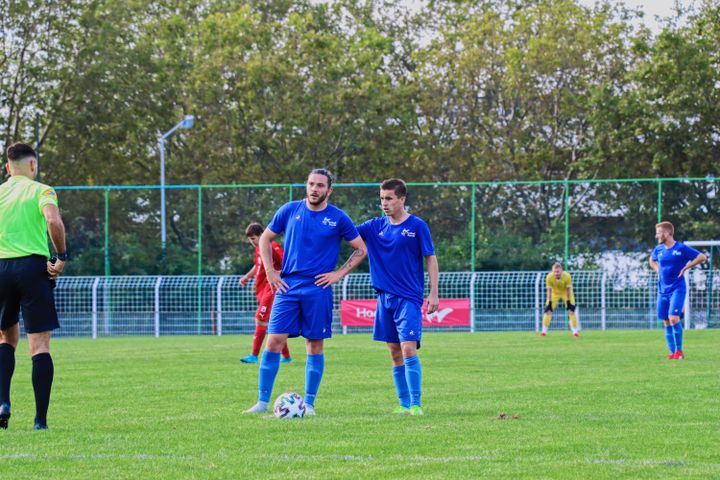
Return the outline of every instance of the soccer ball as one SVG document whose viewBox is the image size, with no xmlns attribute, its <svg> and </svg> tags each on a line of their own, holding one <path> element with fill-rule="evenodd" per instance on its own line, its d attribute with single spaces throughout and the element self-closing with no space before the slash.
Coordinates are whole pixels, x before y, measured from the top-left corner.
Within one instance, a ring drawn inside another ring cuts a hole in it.
<svg viewBox="0 0 720 480">
<path fill-rule="evenodd" d="M 275 417 L 280 418 L 300 418 L 304 417 L 306 410 L 305 402 L 301 396 L 293 392 L 286 392 L 277 397 L 274 403 L 273 410 Z"/>
</svg>

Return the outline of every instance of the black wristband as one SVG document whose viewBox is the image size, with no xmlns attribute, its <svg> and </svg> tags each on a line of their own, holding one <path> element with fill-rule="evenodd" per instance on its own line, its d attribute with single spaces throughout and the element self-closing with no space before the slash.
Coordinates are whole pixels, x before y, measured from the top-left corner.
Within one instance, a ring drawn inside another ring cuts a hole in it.
<svg viewBox="0 0 720 480">
<path fill-rule="evenodd" d="M 69 256 L 66 250 L 65 252 L 61 253 L 56 253 L 55 258 L 58 260 L 65 262 L 68 260 Z"/>
</svg>

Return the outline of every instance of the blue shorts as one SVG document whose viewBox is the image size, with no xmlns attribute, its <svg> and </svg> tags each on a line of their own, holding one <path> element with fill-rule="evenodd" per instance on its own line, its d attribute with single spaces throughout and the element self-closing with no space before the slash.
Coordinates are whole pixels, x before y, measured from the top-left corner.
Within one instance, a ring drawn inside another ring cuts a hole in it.
<svg viewBox="0 0 720 480">
<path fill-rule="evenodd" d="M 408 341 L 416 341 L 419 349 L 422 332 L 422 317 L 421 306 L 407 299 L 388 293 L 380 292 L 377 298 L 377 306 L 372 339 L 389 343 L 398 343 Z"/>
<path fill-rule="evenodd" d="M 686 293 L 686 287 L 680 287 L 682 288 L 677 288 L 671 292 L 667 293 L 659 293 L 657 300 L 657 318 L 660 320 L 668 320 L 670 316 L 681 316 L 685 301 Z"/>
<path fill-rule="evenodd" d="M 312 284 L 307 284 L 294 286 L 285 293 L 276 292 L 269 321 L 268 328 L 268 334 L 288 334 L 290 338 L 301 336 L 310 340 L 318 340 L 332 337 L 333 301 L 333 289 L 329 287 L 324 289 Z"/>
</svg>

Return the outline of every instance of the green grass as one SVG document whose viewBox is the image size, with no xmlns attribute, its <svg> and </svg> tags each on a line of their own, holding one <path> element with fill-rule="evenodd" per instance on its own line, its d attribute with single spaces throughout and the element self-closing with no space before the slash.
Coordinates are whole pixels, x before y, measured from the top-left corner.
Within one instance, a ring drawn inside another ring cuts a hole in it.
<svg viewBox="0 0 720 480">
<path fill-rule="evenodd" d="M 421 356 L 424 378 L 424 417 L 394 416 L 390 413 L 396 402 L 388 353 L 383 345 L 371 341 L 368 335 L 337 336 L 326 343 L 326 371 L 316 405 L 318 417 L 293 420 L 239 414 L 256 400 L 257 365 L 241 365 L 237 359 L 248 352 L 250 337 L 115 338 L 110 340 L 60 339 L 52 341 L 56 372 L 48 432 L 32 431 L 34 408 L 26 343 L 19 345 L 13 388 L 13 414 L 8 431 L 0 431 L 0 478 L 49 479 L 303 478 L 546 478 L 550 479 L 627 478 L 720 478 L 720 330 L 686 332 L 686 361 L 666 361 L 663 334 L 658 331 L 585 332 L 578 340 L 558 331 L 543 340 L 533 333 L 425 334 Z M 292 340 L 295 362 L 281 367 L 274 394 L 287 390 L 304 391 L 304 357 L 301 340 Z M 499 421 L 500 411 L 519 418 Z"/>
</svg>

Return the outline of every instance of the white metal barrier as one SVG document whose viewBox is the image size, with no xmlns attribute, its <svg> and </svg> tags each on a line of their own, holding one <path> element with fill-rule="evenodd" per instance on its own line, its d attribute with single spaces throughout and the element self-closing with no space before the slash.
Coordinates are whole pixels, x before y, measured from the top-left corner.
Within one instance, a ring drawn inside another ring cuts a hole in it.
<svg viewBox="0 0 720 480">
<path fill-rule="evenodd" d="M 90 337 L 124 335 L 214 335 L 250 333 L 254 330 L 255 296 L 252 281 L 242 288 L 238 283 L 240 276 L 110 276 L 106 277 L 59 277 L 56 290 L 56 303 L 62 327 L 56 335 Z M 440 298 L 447 298 L 470 298 L 471 322 L 469 327 L 452 327 L 453 330 L 480 331 L 539 330 L 546 296 L 544 279 L 547 272 L 526 271 L 522 272 L 444 272 L 440 274 Z M 587 329 L 656 328 L 659 324 L 655 318 L 656 276 L 651 272 L 638 272 L 620 276 L 601 271 L 571 271 L 576 298 L 582 313 L 582 328 Z M 688 328 L 720 327 L 720 275 L 713 275 L 713 285 L 709 285 L 707 271 L 694 269 L 685 276 L 689 285 L 685 320 Z M 336 327 L 339 327 L 339 304 L 341 299 L 364 299 L 375 298 L 368 274 L 359 273 L 346 276 L 340 284 L 334 287 Z M 552 329 L 567 329 L 564 310 L 560 307 L 554 317 Z M 369 331 L 367 327 L 343 328 L 343 333 Z"/>
</svg>

